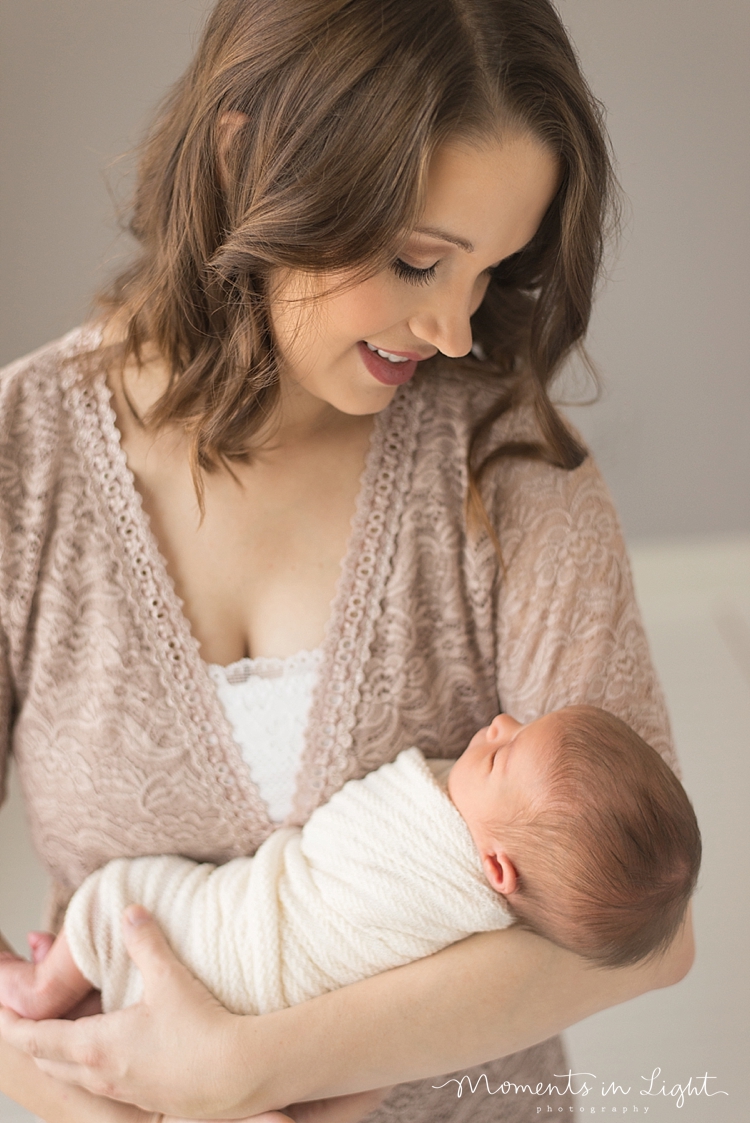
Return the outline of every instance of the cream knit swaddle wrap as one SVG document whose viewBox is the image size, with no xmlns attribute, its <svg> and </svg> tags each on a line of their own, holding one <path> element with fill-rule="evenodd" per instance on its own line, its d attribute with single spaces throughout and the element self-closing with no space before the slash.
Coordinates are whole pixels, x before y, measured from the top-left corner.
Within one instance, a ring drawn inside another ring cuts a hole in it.
<svg viewBox="0 0 750 1123">
<path fill-rule="evenodd" d="M 467 826 L 434 777 L 419 749 L 411 748 L 359 781 L 350 781 L 312 815 L 303 829 L 280 828 L 262 844 L 253 858 L 239 858 L 219 867 L 172 856 L 115 860 L 87 879 L 72 899 L 64 924 L 77 967 L 101 992 L 105 1012 L 137 1002 L 142 994 L 142 978 L 127 954 L 121 932 L 122 910 L 134 901 L 148 908 L 162 927 L 178 958 L 234 1013 L 265 1013 L 288 1006 L 432 953 L 475 932 L 499 929 L 511 921 L 501 899 L 488 885 Z"/>
</svg>

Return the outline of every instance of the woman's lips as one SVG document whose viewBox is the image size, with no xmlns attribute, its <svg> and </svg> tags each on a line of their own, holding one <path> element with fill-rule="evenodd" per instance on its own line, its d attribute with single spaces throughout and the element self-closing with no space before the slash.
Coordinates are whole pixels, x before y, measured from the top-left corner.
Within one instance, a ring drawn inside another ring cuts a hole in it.
<svg viewBox="0 0 750 1123">
<path fill-rule="evenodd" d="M 371 375 L 382 384 L 396 386 L 404 384 L 410 380 L 416 372 L 418 359 L 409 359 L 405 362 L 393 363 L 387 359 L 382 358 L 377 352 L 371 351 L 364 341 L 360 341 L 357 345 L 364 364 Z"/>
</svg>

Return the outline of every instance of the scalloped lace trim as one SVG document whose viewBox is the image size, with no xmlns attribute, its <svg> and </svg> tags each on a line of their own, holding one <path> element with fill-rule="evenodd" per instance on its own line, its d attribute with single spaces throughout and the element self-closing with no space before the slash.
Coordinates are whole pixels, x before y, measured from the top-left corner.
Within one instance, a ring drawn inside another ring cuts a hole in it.
<svg viewBox="0 0 750 1123">
<path fill-rule="evenodd" d="M 387 580 L 390 575 L 402 512 L 410 485 L 423 404 L 423 390 L 419 379 L 400 387 L 390 406 L 376 417 L 367 461 L 363 473 L 348 548 L 344 559 L 323 645 L 323 662 L 310 713 L 307 748 L 300 766 L 300 781 L 291 818 L 292 823 L 304 823 L 315 808 L 326 801 L 356 770 L 353 734 L 375 628 L 382 611 Z"/>
<path fill-rule="evenodd" d="M 246 657 L 227 665 L 208 664 L 209 671 L 213 680 L 221 679 L 233 683 L 243 682 L 253 676 L 268 678 L 277 678 L 288 675 L 293 675 L 318 669 L 323 655 L 323 647 L 310 650 L 304 649 L 286 657 L 270 657 L 266 656 Z"/>
</svg>

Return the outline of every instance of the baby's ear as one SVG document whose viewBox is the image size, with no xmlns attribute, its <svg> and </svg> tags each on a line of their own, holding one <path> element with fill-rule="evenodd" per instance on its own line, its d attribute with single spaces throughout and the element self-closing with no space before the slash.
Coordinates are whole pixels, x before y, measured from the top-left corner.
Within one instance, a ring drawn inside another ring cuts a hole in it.
<svg viewBox="0 0 750 1123">
<path fill-rule="evenodd" d="M 516 890 L 518 882 L 518 873 L 514 864 L 507 854 L 501 850 L 484 853 L 482 861 L 485 875 L 493 889 L 504 896 L 508 896 Z"/>
</svg>

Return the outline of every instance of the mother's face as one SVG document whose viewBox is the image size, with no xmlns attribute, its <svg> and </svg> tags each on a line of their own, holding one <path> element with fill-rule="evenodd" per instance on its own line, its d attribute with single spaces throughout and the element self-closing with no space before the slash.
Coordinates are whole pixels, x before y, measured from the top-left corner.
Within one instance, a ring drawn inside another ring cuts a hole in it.
<svg viewBox="0 0 750 1123">
<path fill-rule="evenodd" d="M 412 377 L 419 361 L 440 352 L 453 358 L 467 354 L 472 345 L 470 318 L 484 299 L 492 267 L 522 248 L 533 237 L 559 185 L 558 162 L 545 146 L 527 134 L 513 133 L 482 143 L 450 142 L 437 149 L 428 171 L 426 206 L 418 226 L 406 236 L 393 266 L 345 290 L 308 301 L 299 300 L 313 292 L 311 276 L 293 273 L 279 286 L 271 309 L 282 365 L 282 385 L 318 403 L 351 415 L 372 414 L 388 405 L 397 386 Z M 327 287 L 340 278 L 329 275 L 316 282 Z M 380 356 L 375 349 L 387 352 L 392 358 Z"/>
</svg>

